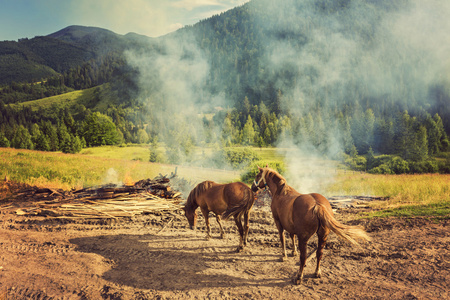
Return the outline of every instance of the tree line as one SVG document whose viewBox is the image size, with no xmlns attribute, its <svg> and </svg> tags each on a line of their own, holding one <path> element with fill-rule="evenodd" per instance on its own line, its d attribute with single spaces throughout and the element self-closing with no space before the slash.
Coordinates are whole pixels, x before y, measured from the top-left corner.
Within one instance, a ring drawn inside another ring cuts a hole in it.
<svg viewBox="0 0 450 300">
<path fill-rule="evenodd" d="M 46 151 L 61 151 L 65 153 L 79 153 L 83 148 L 106 145 L 117 145 L 125 143 L 148 143 L 148 135 L 146 131 L 125 120 L 124 111 L 119 108 L 112 106 L 107 110 L 106 114 L 88 109 L 81 105 L 77 106 L 77 110 L 72 112 L 67 108 L 51 108 L 52 114 L 45 115 L 40 111 L 34 111 L 26 107 L 16 110 L 0 102 L 0 147 L 8 147 Z"/>
</svg>

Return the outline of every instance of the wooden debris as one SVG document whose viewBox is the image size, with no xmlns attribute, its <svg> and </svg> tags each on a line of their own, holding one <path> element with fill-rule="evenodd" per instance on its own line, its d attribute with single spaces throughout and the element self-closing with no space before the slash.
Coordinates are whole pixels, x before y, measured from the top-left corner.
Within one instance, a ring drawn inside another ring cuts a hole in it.
<svg viewBox="0 0 450 300">
<path fill-rule="evenodd" d="M 184 200 L 180 198 L 181 193 L 170 186 L 170 178 L 160 175 L 158 178 L 141 180 L 130 186 L 120 186 L 110 185 L 95 187 L 85 188 L 78 190 L 66 191 L 47 188 L 28 187 L 16 193 L 10 198 L 8 203 L 0 206 L 0 211 L 4 212 L 7 211 L 24 216 L 42 216 L 56 218 L 111 218 L 132 217 L 139 214 L 144 214 L 160 210 L 176 210 L 180 208 L 178 204 Z"/>
</svg>

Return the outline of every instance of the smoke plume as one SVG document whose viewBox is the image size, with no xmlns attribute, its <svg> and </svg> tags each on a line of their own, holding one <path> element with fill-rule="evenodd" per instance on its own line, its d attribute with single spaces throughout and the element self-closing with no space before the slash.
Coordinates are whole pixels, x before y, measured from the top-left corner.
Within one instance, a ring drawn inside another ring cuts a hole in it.
<svg viewBox="0 0 450 300">
<path fill-rule="evenodd" d="M 324 166 L 318 153 L 325 153 L 327 157 L 332 157 L 343 150 L 341 132 L 333 113 L 347 105 L 365 101 L 369 103 L 380 99 L 404 109 L 416 106 L 431 107 L 435 104 L 429 99 L 430 88 L 436 84 L 449 83 L 450 51 L 450 2 L 442 0 L 366 1 L 336 0 L 284 0 L 280 1 L 254 0 L 246 4 L 255 27 L 263 29 L 263 52 L 261 65 L 267 75 L 266 82 L 276 82 L 276 88 L 283 92 L 281 110 L 288 113 L 294 121 L 309 118 L 314 122 L 323 122 L 323 141 L 319 143 L 282 136 L 277 145 L 285 156 L 288 169 L 286 176 L 289 183 L 302 192 L 317 191 L 333 180 L 333 172 L 323 172 Z M 187 29 L 179 33 L 163 39 L 148 52 L 128 52 L 128 61 L 140 71 L 139 81 L 142 92 L 141 99 L 148 105 L 152 120 L 156 120 L 160 130 L 164 132 L 167 145 L 179 144 L 185 139 L 198 146 L 198 137 L 205 134 L 201 114 L 214 111 L 215 106 L 232 107 L 237 99 L 226 99 L 222 90 L 213 94 L 207 87 L 207 79 L 211 68 L 206 54 Z M 216 139 L 220 130 L 216 128 L 213 135 Z M 259 99 L 250 99 L 254 103 L 259 103 Z M 180 153 L 186 157 L 190 153 Z M 323 111 L 317 111 L 319 106 Z"/>
<path fill-rule="evenodd" d="M 289 151 L 281 150 L 286 156 L 288 182 L 300 191 L 305 192 L 317 191 L 328 182 L 333 183 L 334 165 L 329 171 L 325 170 L 318 153 L 324 153 L 329 157 L 343 151 L 341 133 L 332 113 L 352 103 L 385 99 L 405 110 L 420 106 L 426 108 L 434 105 L 429 96 L 430 87 L 445 82 L 448 87 L 449 80 L 450 20 L 447 16 L 450 12 L 450 2 L 437 0 L 427 1 L 339 1 L 285 0 L 280 2 L 266 1 L 253 1 L 254 6 L 265 6 L 272 23 L 258 23 L 259 18 L 255 17 L 258 26 L 266 28 L 265 41 L 266 49 L 264 65 L 278 75 L 288 72 L 293 80 L 286 80 L 286 76 L 276 77 L 277 86 L 283 93 L 282 110 L 297 119 L 310 115 L 323 117 L 327 127 L 323 133 L 326 149 L 318 149 L 317 143 L 313 145 L 310 141 L 301 141 L 282 138 L 279 142 L 279 149 L 292 148 L 296 150 Z M 323 111 L 317 111 L 319 106 Z"/>
</svg>

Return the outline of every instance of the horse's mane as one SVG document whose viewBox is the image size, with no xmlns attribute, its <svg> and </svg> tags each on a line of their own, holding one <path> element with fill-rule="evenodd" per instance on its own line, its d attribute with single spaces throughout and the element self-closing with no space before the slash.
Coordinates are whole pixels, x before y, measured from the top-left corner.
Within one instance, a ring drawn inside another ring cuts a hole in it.
<svg viewBox="0 0 450 300">
<path fill-rule="evenodd" d="M 286 179 L 280 174 L 275 170 L 270 168 L 267 168 L 267 179 L 271 179 L 277 186 L 278 187 L 277 192 L 278 193 L 282 195 L 287 195 L 288 193 L 293 191 L 293 188 L 287 184 Z"/>
<path fill-rule="evenodd" d="M 204 181 L 200 183 L 190 192 L 190 193 L 186 202 L 185 206 L 186 208 L 193 207 L 198 207 L 195 201 L 195 200 L 199 195 L 203 193 L 211 187 L 214 183 L 213 181 Z"/>
</svg>

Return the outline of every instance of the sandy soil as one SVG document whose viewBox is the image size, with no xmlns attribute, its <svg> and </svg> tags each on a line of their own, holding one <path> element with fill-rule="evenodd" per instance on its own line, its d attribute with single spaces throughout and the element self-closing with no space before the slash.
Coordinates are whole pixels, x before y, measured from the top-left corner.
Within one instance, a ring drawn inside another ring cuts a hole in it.
<svg viewBox="0 0 450 300">
<path fill-rule="evenodd" d="M 324 254 L 321 279 L 313 278 L 315 257 L 307 263 L 304 282 L 299 286 L 293 285 L 291 280 L 298 267 L 298 257 L 289 257 L 288 261 L 280 262 L 280 250 L 276 229 L 269 210 L 255 207 L 251 216 L 249 245 L 245 252 L 235 253 L 239 238 L 233 221 L 225 222 L 227 237 L 220 239 L 215 219 L 211 219 L 213 238 L 209 241 L 205 239 L 204 221 L 200 219 L 198 231 L 191 231 L 185 218 L 181 211 L 163 212 L 139 216 L 132 219 L 71 220 L 18 216 L 12 213 L 0 212 L 0 299 L 449 299 L 450 266 L 449 261 L 450 240 L 447 220 L 439 221 L 422 218 L 406 219 L 382 219 L 353 221 L 357 209 L 339 209 L 336 217 L 340 222 L 363 225 L 374 240 L 358 249 L 342 242 L 332 233 Z M 309 251 L 314 250 L 316 240 L 315 236 L 309 243 Z"/>
</svg>

